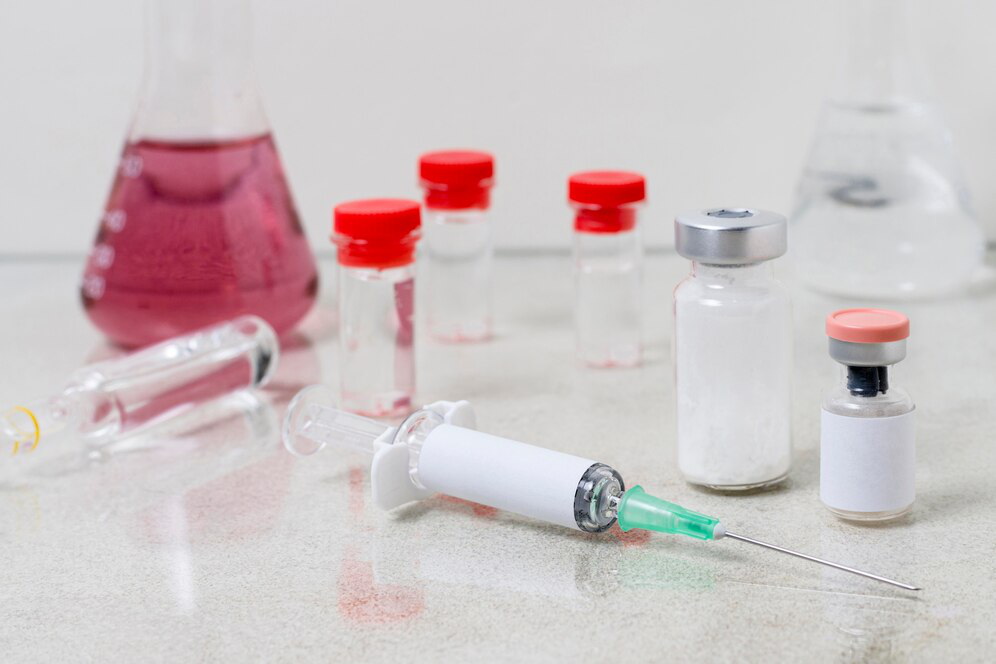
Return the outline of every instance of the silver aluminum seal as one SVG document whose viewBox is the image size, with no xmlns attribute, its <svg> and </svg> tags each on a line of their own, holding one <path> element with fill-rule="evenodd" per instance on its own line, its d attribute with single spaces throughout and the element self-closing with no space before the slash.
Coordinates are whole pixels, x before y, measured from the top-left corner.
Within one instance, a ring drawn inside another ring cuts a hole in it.
<svg viewBox="0 0 996 664">
<path fill-rule="evenodd" d="M 787 251 L 787 222 L 785 216 L 769 211 L 747 208 L 717 208 L 679 215 L 674 221 L 676 246 L 678 253 L 691 260 L 707 264 L 722 265 L 738 265 L 762 262 L 782 256 Z"/>
</svg>

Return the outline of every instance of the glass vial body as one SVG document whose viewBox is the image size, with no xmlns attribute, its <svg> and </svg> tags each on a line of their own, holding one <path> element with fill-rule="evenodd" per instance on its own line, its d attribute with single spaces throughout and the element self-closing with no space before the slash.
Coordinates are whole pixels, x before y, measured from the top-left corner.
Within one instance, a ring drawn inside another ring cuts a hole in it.
<svg viewBox="0 0 996 664">
<path fill-rule="evenodd" d="M 474 342 L 488 340 L 492 334 L 492 307 L 491 292 L 493 245 L 491 225 L 488 212 L 494 173 L 494 157 L 486 152 L 474 150 L 443 150 L 423 154 L 419 160 L 419 176 L 426 208 L 424 272 L 428 328 L 432 337 L 445 342 Z"/>
<path fill-rule="evenodd" d="M 577 355 L 580 361 L 593 367 L 629 367 L 639 365 L 642 355 L 642 252 L 638 229 L 617 232 L 592 232 L 577 229 L 574 234 L 575 290 L 575 326 Z"/>
<path fill-rule="evenodd" d="M 790 301 L 786 289 L 773 278 L 770 262 L 742 265 L 710 265 L 692 261 L 692 273 L 674 291 L 674 359 L 677 402 L 677 441 L 679 470 L 688 482 L 718 490 L 748 490 L 774 485 L 787 477 L 791 463 L 791 397 L 792 325 Z"/>
<path fill-rule="evenodd" d="M 371 417 L 394 417 L 409 413 L 415 388 L 414 321 L 415 246 L 420 236 L 420 207 L 418 202 L 400 199 L 368 199 L 339 204 L 334 211 L 334 242 L 338 248 L 339 276 L 339 338 L 340 408 Z"/>
<path fill-rule="evenodd" d="M 428 330 L 434 338 L 448 342 L 470 342 L 487 340 L 492 334 L 492 297 L 491 292 L 493 253 L 492 232 L 487 209 L 463 209 L 453 210 L 428 208 L 425 213 L 423 273 L 425 277 Z"/>
<path fill-rule="evenodd" d="M 371 417 L 399 416 L 410 412 L 415 384 L 414 349 L 414 264 L 384 269 L 340 266 L 339 291 L 341 408 Z"/>
<path fill-rule="evenodd" d="M 865 466 L 861 470 L 885 470 L 889 475 L 898 472 L 907 476 L 899 481 L 912 487 L 915 468 L 915 457 L 894 448 L 894 437 L 902 438 L 913 433 L 911 422 L 905 427 L 904 418 L 913 416 L 915 406 L 910 396 L 903 389 L 890 386 L 887 391 L 871 395 L 854 394 L 847 386 L 849 368 L 844 366 L 840 383 L 827 393 L 823 405 L 823 413 L 851 419 L 850 434 L 851 439 L 859 438 L 866 447 L 881 448 L 861 450 L 862 458 L 851 458 L 850 466 Z M 855 502 L 852 509 L 846 509 L 834 504 L 834 500 L 826 495 L 825 485 L 833 479 L 827 474 L 840 472 L 825 462 L 831 457 L 825 447 L 831 443 L 827 440 L 832 434 L 830 421 L 824 414 L 821 448 L 821 498 L 829 511 L 845 520 L 875 522 L 895 519 L 905 516 L 913 509 L 913 496 L 909 495 L 909 501 L 899 500 L 904 504 L 886 509 L 864 508 L 858 509 L 859 503 Z M 897 478 L 885 479 L 872 472 L 879 482 L 895 483 Z M 897 453 L 904 459 L 896 463 Z M 887 465 L 891 468 L 875 468 Z"/>
<path fill-rule="evenodd" d="M 589 171 L 573 174 L 568 181 L 568 199 L 575 213 L 574 220 L 575 331 L 577 357 L 586 365 L 600 368 L 637 366 L 642 358 L 642 249 L 637 220 L 638 209 L 645 198 L 645 178 L 639 173 L 623 171 Z"/>
</svg>

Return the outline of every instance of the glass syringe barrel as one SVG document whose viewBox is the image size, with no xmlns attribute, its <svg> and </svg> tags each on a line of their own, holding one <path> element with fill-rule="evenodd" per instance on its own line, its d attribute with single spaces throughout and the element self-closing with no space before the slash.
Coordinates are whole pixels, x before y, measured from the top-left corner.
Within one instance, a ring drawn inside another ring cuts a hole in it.
<svg viewBox="0 0 996 664">
<path fill-rule="evenodd" d="M 11 407 L 0 413 L 0 443 L 17 452 L 33 448 L 50 435 L 62 431 L 92 446 L 103 445 L 185 412 L 198 405 L 238 390 L 260 386 L 268 380 L 278 362 L 279 346 L 275 333 L 265 321 L 254 316 L 244 316 L 153 345 L 118 359 L 104 361 L 84 367 L 72 374 L 62 392 L 50 398 Z"/>
</svg>

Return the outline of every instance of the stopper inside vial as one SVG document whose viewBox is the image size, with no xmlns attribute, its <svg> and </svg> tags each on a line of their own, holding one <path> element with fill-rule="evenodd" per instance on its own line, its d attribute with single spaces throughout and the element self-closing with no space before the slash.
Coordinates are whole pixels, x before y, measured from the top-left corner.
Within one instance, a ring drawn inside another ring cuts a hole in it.
<svg viewBox="0 0 996 664">
<path fill-rule="evenodd" d="M 847 366 L 847 387 L 852 395 L 870 397 L 886 393 L 889 387 L 887 366 L 877 366 L 873 367 L 863 366 Z"/>
<path fill-rule="evenodd" d="M 744 208 L 734 208 L 732 209 L 726 208 L 706 212 L 708 216 L 720 218 L 745 218 L 754 216 L 753 212 Z"/>
</svg>

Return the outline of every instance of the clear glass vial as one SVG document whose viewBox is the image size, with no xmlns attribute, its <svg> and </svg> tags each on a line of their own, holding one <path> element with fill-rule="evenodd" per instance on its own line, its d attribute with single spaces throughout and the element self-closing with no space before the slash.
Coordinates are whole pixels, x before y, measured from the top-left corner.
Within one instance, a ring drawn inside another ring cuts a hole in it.
<svg viewBox="0 0 996 664">
<path fill-rule="evenodd" d="M 426 153 L 419 160 L 420 183 L 424 190 L 425 216 L 423 249 L 425 253 L 424 272 L 427 282 L 426 297 L 428 329 L 433 338 L 449 342 L 474 342 L 489 339 L 492 333 L 492 306 L 491 291 L 493 248 L 492 230 L 488 212 L 494 171 L 494 157 L 486 152 L 465 150 L 449 150 Z"/>
<path fill-rule="evenodd" d="M 572 175 L 568 182 L 569 200 L 574 210 L 575 316 L 577 355 L 584 364 L 596 367 L 629 367 L 638 365 L 642 358 L 642 246 L 637 223 L 637 209 L 645 199 L 645 179 L 641 174 L 619 171 L 590 171 Z"/>
<path fill-rule="evenodd" d="M 830 356 L 842 365 L 842 379 L 824 400 L 821 422 L 820 474 L 820 497 L 827 508 L 841 518 L 858 521 L 883 521 L 898 518 L 910 512 L 915 498 L 915 440 L 914 403 L 906 392 L 892 384 L 891 366 L 905 358 L 909 326 L 908 318 L 899 312 L 874 309 L 847 309 L 831 313 L 826 322 Z"/>
<path fill-rule="evenodd" d="M 420 234 L 420 205 L 414 201 L 395 199 L 371 199 L 345 203 L 335 207 L 333 240 L 338 249 L 339 277 L 339 368 L 341 385 L 340 404 L 343 409 L 369 416 L 400 416 L 410 412 L 415 386 L 414 343 L 414 305 L 415 247 Z"/>
<path fill-rule="evenodd" d="M 773 485 L 786 478 L 791 464 L 791 398 L 792 322 L 789 294 L 773 276 L 770 261 L 786 253 L 786 219 L 781 215 L 757 209 L 725 208 L 679 215 L 675 221 L 676 250 L 692 262 L 691 274 L 674 289 L 674 349 L 678 465 L 683 477 L 690 483 L 724 491 L 750 490 Z"/>
</svg>

